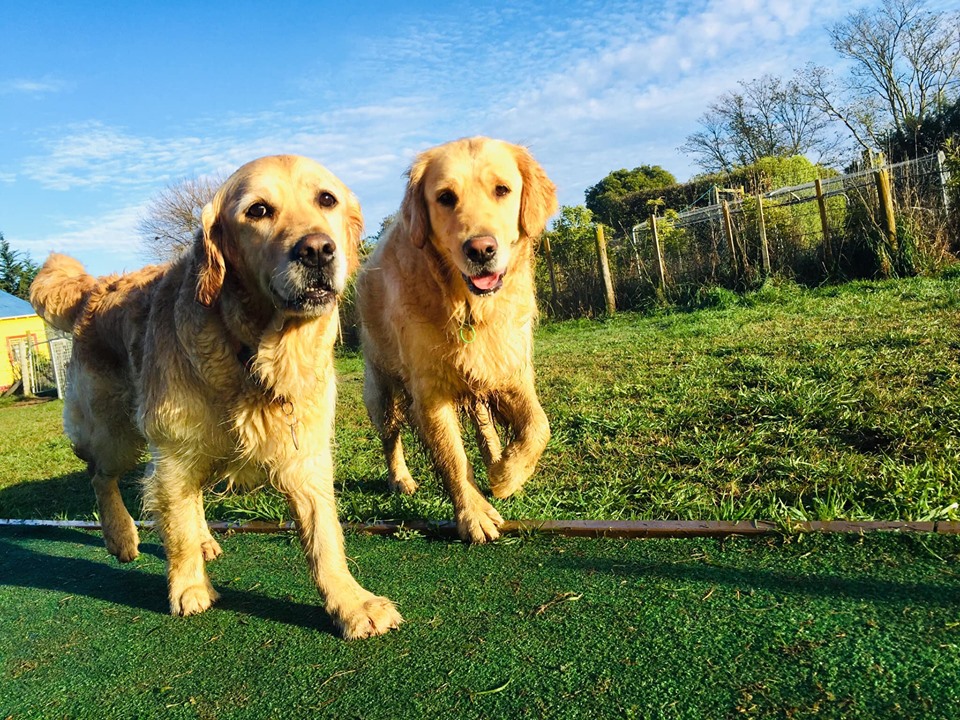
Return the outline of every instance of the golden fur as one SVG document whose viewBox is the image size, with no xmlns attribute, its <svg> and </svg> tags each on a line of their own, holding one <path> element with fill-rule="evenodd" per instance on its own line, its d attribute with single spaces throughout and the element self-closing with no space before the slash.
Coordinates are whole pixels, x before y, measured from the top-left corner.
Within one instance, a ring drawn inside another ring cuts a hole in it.
<svg viewBox="0 0 960 720">
<path fill-rule="evenodd" d="M 535 393 L 531 335 L 537 315 L 533 271 L 533 242 L 557 207 L 555 186 L 526 149 L 497 140 L 471 137 L 436 147 L 419 154 L 412 166 L 400 213 L 362 269 L 357 284 L 365 364 L 364 397 L 369 416 L 381 435 L 392 489 L 411 494 L 417 487 L 406 466 L 399 433 L 402 421 L 408 415 L 428 447 L 454 504 L 459 535 L 467 541 L 483 542 L 497 538 L 502 518 L 477 488 L 461 437 L 459 409 L 465 408 L 474 424 L 494 495 L 504 499 L 518 490 L 529 478 L 549 438 L 549 424 Z M 513 439 L 502 451 L 494 419 L 509 427 Z"/>
<path fill-rule="evenodd" d="M 108 550 L 123 562 L 137 557 L 138 532 L 118 493 L 117 476 L 135 467 L 145 446 L 152 453 L 152 471 L 145 479 L 145 506 L 157 519 L 167 553 L 170 609 L 174 615 L 190 615 L 207 609 L 217 598 L 203 564 L 221 553 L 204 520 L 201 493 L 208 480 L 223 476 L 245 486 L 269 480 L 289 502 L 315 582 L 326 601 L 326 609 L 348 639 L 376 635 L 395 627 L 402 620 L 391 602 L 362 588 L 349 572 L 335 506 L 331 449 L 335 396 L 332 352 L 338 329 L 337 299 L 356 263 L 363 218 L 355 197 L 337 177 L 315 162 L 295 156 L 263 157 L 242 167 L 226 181 L 202 212 L 202 230 L 192 250 L 171 264 L 100 279 L 89 276 L 75 259 L 55 254 L 48 259 L 31 287 L 31 303 L 48 322 L 75 335 L 63 421 L 78 455 L 89 463 Z"/>
</svg>

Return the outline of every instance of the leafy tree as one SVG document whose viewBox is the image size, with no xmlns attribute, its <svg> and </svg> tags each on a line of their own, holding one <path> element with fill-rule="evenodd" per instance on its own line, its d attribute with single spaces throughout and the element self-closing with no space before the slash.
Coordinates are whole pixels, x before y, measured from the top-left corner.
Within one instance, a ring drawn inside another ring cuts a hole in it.
<svg viewBox="0 0 960 720">
<path fill-rule="evenodd" d="M 13 250 L 5 239 L 2 233 L 0 233 L 0 289 L 23 299 L 28 299 L 29 287 L 39 270 L 39 266 L 27 256 Z"/>
<path fill-rule="evenodd" d="M 955 151 L 957 138 L 960 138 L 960 98 L 950 103 L 941 104 L 935 112 L 931 114 L 923 124 L 913 132 L 904 133 L 892 131 L 880 138 L 881 142 L 880 146 L 891 160 L 899 161 L 931 154 L 951 146 L 951 150 Z"/>
<path fill-rule="evenodd" d="M 929 122 L 956 96 L 960 81 L 960 13 L 928 9 L 926 0 L 884 0 L 879 6 L 856 11 L 830 29 L 832 46 L 851 68 L 845 76 L 839 78 L 826 68 L 811 64 L 804 70 L 801 89 L 806 99 L 834 120 L 843 124 L 859 146 L 865 149 L 883 148 L 885 138 L 892 134 L 917 141 Z"/>
<path fill-rule="evenodd" d="M 671 173 L 659 166 L 643 165 L 632 170 L 622 169 L 611 172 L 596 184 L 585 190 L 586 206 L 583 210 L 589 210 L 596 219 L 624 234 L 628 233 L 632 223 L 623 200 L 628 195 L 643 190 L 662 188 L 676 184 L 676 179 Z M 568 208 L 572 212 L 577 208 Z M 558 221 L 563 220 L 563 215 Z"/>
<path fill-rule="evenodd" d="M 562 206 L 550 229 L 545 232 L 540 240 L 542 244 L 549 243 L 557 280 L 560 291 L 556 306 L 552 308 L 554 314 L 572 316 L 589 315 L 603 307 L 595 244 L 596 231 L 593 212 L 583 205 L 573 206 Z M 543 263 L 537 263 L 538 294 L 542 299 L 551 297 L 550 288 Z"/>
<path fill-rule="evenodd" d="M 829 118 L 800 94 L 798 79 L 784 80 L 770 74 L 750 81 L 740 81 L 740 90 L 723 94 L 710 105 L 708 110 L 699 120 L 701 129 L 689 136 L 680 150 L 693 156 L 698 165 L 708 172 L 729 172 L 736 168 L 750 165 L 765 157 L 787 157 L 797 155 L 810 155 L 818 162 L 831 161 L 839 141 L 829 131 Z"/>
</svg>

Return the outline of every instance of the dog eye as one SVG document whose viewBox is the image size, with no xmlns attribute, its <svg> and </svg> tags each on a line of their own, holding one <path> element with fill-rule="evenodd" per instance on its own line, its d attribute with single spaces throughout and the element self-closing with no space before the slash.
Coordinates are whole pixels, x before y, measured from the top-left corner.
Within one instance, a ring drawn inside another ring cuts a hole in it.
<svg viewBox="0 0 960 720">
<path fill-rule="evenodd" d="M 255 203 L 248 208 L 245 213 L 248 218 L 255 219 L 260 219 L 269 217 L 273 215 L 273 209 L 268 205 L 264 203 Z"/>
<path fill-rule="evenodd" d="M 318 202 L 322 207 L 329 208 L 336 206 L 338 202 L 337 198 L 329 192 L 321 192 L 318 197 Z"/>
<path fill-rule="evenodd" d="M 442 205 L 451 208 L 455 207 L 457 203 L 457 198 L 456 194 L 449 190 L 445 190 L 437 196 L 437 202 Z"/>
<path fill-rule="evenodd" d="M 507 195 L 511 192 L 509 187 L 502 185 L 497 185 L 495 189 L 495 193 L 497 197 L 503 197 Z"/>
</svg>

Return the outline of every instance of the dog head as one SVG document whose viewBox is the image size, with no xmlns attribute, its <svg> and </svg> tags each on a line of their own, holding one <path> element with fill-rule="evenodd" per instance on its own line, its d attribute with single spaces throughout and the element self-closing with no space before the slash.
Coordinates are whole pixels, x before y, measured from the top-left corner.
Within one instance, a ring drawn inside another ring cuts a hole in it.
<svg viewBox="0 0 960 720">
<path fill-rule="evenodd" d="M 358 248 L 363 226 L 360 206 L 352 192 L 332 173 L 314 161 L 298 156 L 282 155 L 261 158 L 244 165 L 228 178 L 202 212 L 202 232 L 198 239 L 200 260 L 196 297 L 201 304 L 210 306 L 218 299 L 227 273 L 234 272 L 249 291 L 259 292 L 263 298 L 285 313 L 309 317 L 320 315 L 332 308 L 338 295 L 343 291 L 348 277 L 358 264 Z"/>
<path fill-rule="evenodd" d="M 401 209 L 401 219 L 412 242 L 421 249 L 429 242 L 459 271 L 470 292 L 482 296 L 495 294 L 501 286 L 517 244 L 538 237 L 544 230 L 547 220 L 557 209 L 556 189 L 542 168 L 525 148 L 497 140 L 479 137 L 459 140 L 429 149 L 418 156 L 408 172 L 408 183 Z"/>
</svg>

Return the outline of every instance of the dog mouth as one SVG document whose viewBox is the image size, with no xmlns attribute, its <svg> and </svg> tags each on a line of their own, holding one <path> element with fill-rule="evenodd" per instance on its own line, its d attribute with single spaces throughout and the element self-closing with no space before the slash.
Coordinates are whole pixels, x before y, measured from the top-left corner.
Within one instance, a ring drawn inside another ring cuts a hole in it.
<svg viewBox="0 0 960 720">
<path fill-rule="evenodd" d="M 286 309 L 297 312 L 313 313 L 324 309 L 337 300 L 338 293 L 331 287 L 325 284 L 321 284 L 307 288 L 292 296 L 284 299 L 283 303 Z"/>
<path fill-rule="evenodd" d="M 462 274 L 469 290 L 474 294 L 480 296 L 491 295 L 497 292 L 502 286 L 505 272 L 490 272 L 472 276 Z"/>
</svg>

